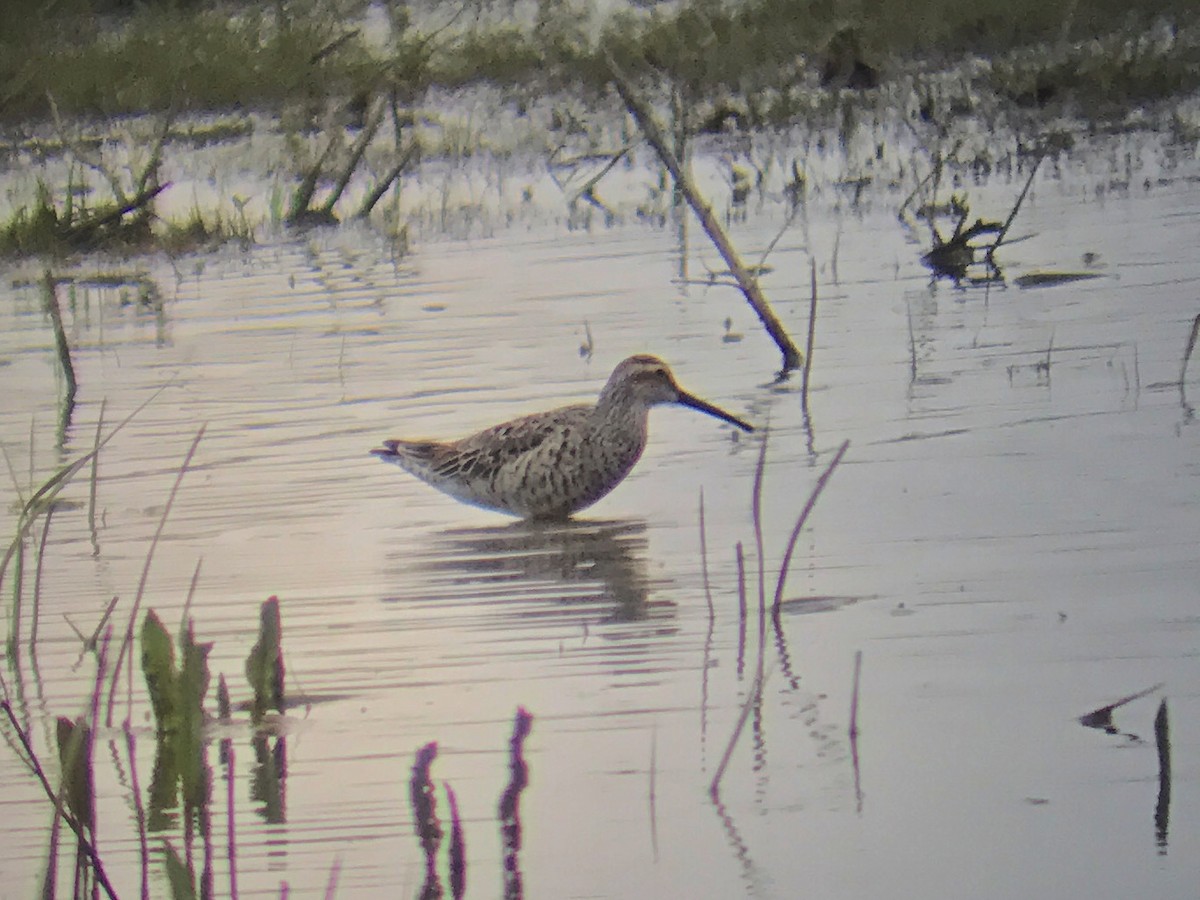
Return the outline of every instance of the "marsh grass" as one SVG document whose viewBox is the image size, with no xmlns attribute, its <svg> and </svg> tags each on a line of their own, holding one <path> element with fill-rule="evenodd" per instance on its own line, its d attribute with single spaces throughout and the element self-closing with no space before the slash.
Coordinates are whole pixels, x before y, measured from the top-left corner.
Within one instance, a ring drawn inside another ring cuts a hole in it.
<svg viewBox="0 0 1200 900">
<path fill-rule="evenodd" d="M 65 810 L 65 799 L 64 790 L 55 791 L 27 732 L 20 724 L 8 698 L 7 684 L 3 686 L 6 698 L 0 701 L 0 709 L 5 715 L 8 728 L 16 736 L 26 763 L 53 805 L 55 814 L 50 833 L 47 851 L 50 864 L 56 859 L 58 822 L 65 820 L 77 837 L 80 857 L 88 859 L 98 887 L 103 889 L 106 896 L 115 900 L 117 894 L 108 879 L 102 862 L 90 838 L 87 826 Z M 63 759 L 61 764 L 65 774 L 77 770 L 76 758 L 82 753 L 82 740 L 68 741 L 65 751 L 60 740 L 59 749 Z M 49 866 L 42 892 L 43 896 L 54 897 L 54 876 Z M 64 775 L 64 780 L 70 778 L 69 773 Z M 78 733 L 81 739 L 84 734 L 82 730 Z"/>
<path fill-rule="evenodd" d="M 144 804 L 138 775 L 135 729 L 126 721 L 124 749 L 141 862 L 142 896 L 150 896 L 150 834 L 159 835 L 158 847 L 172 898 L 217 897 L 214 880 L 215 845 L 213 841 L 213 773 L 208 759 L 209 719 L 205 700 L 210 679 L 207 659 L 211 644 L 197 643 L 185 603 L 184 619 L 174 640 L 153 610 L 146 612 L 141 629 L 142 668 L 155 724 L 155 766 Z M 95 837 L 98 823 L 93 749 L 103 690 L 117 686 L 119 673 L 108 668 L 107 657 L 112 628 L 98 645 L 95 684 L 87 717 L 57 719 L 57 752 L 60 786 L 56 791 L 28 733 L 14 713 L 7 684 L 3 684 L 4 698 L 0 704 L 23 757 L 54 805 L 55 815 L 49 835 L 43 896 L 56 897 L 59 866 L 59 822 L 65 822 L 77 838 L 71 897 L 91 897 L 93 883 L 110 897 L 117 896 L 107 877 Z M 232 739 L 221 740 L 221 758 L 226 767 L 227 860 L 229 871 L 229 897 L 237 898 Z M 269 630 L 276 654 L 280 654 L 277 600 L 264 602 L 261 621 L 275 620 L 274 630 Z M 183 853 L 166 834 L 179 827 Z M 119 768 L 122 764 L 115 740 L 110 738 L 111 756 Z M 264 637 L 246 662 L 250 673 Z M 228 699 L 224 700 L 222 713 L 228 718 Z M 267 740 L 256 732 L 254 742 Z M 260 686 L 251 685 L 256 697 Z M 282 693 L 282 683 L 273 690 Z"/>
<path fill-rule="evenodd" d="M 244 202 L 232 197 L 233 212 L 202 210 L 198 203 L 181 219 L 162 219 L 155 213 L 154 199 L 171 185 L 153 183 L 128 194 L 120 188 L 121 176 L 109 170 L 107 182 L 114 187 L 114 199 L 91 206 L 82 201 L 91 190 L 75 180 L 77 169 L 73 166 L 67 182 L 60 190 L 39 177 L 32 200 L 14 209 L 5 220 L 0 220 L 0 257 L 43 257 L 60 260 L 83 252 L 102 251 L 130 254 L 160 249 L 174 256 L 233 242 L 247 248 L 255 242 L 256 226 L 246 214 Z M 131 135 L 125 139 L 134 144 L 138 138 Z"/>
<path fill-rule="evenodd" d="M 377 77 L 379 67 L 356 37 L 347 41 L 334 52 L 314 62 L 314 55 L 345 30 L 333 14 L 275 16 L 269 7 L 243 7 L 235 14 L 216 8 L 157 8 L 148 4 L 122 21 L 73 21 L 74 28 L 64 28 L 56 16 L 40 22 L 35 38 L 7 48 L 8 91 L 0 93 L 0 115 L 10 120 L 43 118 L 49 111 L 46 97 L 52 94 L 63 113 L 93 117 L 114 117 L 152 110 L 192 111 L 236 108 L 248 104 L 270 107 L 299 96 L 347 95 Z"/>
<path fill-rule="evenodd" d="M 246 215 L 244 205 L 235 204 L 234 213 L 224 213 L 220 210 L 203 210 L 197 203 L 183 219 L 163 219 L 147 244 L 160 249 L 173 256 L 211 249 L 230 242 L 246 250 L 255 244 L 257 227 Z"/>
<path fill-rule="evenodd" d="M 767 573 L 762 513 L 762 499 L 769 432 L 769 427 L 761 440 L 755 474 L 752 498 L 752 516 L 757 554 L 758 614 L 758 650 L 755 677 L 709 786 L 709 794 L 714 804 L 720 805 L 720 784 L 739 739 L 752 712 L 760 707 L 763 689 L 773 670 L 766 667 L 766 633 L 768 613 L 766 585 Z M 776 574 L 774 595 L 769 609 L 782 671 L 791 686 L 797 684 L 782 627 L 781 616 L 784 589 L 798 539 L 818 500 L 849 447 L 847 439 L 839 447 L 817 480 L 785 543 L 784 552 Z M 746 626 L 746 601 L 745 568 L 741 542 L 736 547 L 739 579 L 739 677 L 742 670 L 741 662 Z M 856 723 L 857 698 L 854 717 Z"/>
<path fill-rule="evenodd" d="M 83 196 L 72 179 L 59 191 L 40 178 L 32 202 L 15 209 L 6 221 L 0 221 L 0 256 L 42 256 L 61 257 L 77 252 L 105 248 L 137 249 L 145 245 L 150 234 L 150 216 L 152 201 L 169 185 L 157 184 L 143 187 L 132 195 L 119 194 L 114 200 L 91 207 L 80 201 Z"/>
<path fill-rule="evenodd" d="M 513 0 L 391 12 L 391 31 L 380 39 L 355 18 L 363 6 L 346 0 L 311 0 L 227 9 L 206 4 L 147 3 L 116 19 L 83 15 L 97 0 L 79 0 L 53 16 L 33 8 L 18 29 L 0 33 L 0 121 L 54 123 L 59 133 L 0 144 L 0 159 L 69 154 L 75 161 L 64 183 L 42 180 L 0 219 L 0 256 L 63 255 L 94 249 L 133 253 L 162 249 L 174 256 L 231 241 L 251 246 L 261 225 L 235 197 L 165 222 L 156 215 L 157 167 L 163 144 L 203 145 L 247 138 L 255 131 L 250 109 L 274 114 L 293 151 L 292 176 L 271 188 L 266 216 L 270 225 L 333 225 L 349 217 L 366 218 L 409 166 L 426 156 L 465 160 L 495 143 L 483 120 L 427 112 L 436 104 L 456 104 L 456 88 L 487 84 L 520 118 L 550 95 L 575 111 L 552 120 L 546 139 L 552 171 L 570 164 L 556 158 L 564 144 L 588 143 L 587 160 L 606 142 L 605 165 L 565 195 L 572 220 L 590 223 L 594 210 L 611 224 L 619 215 L 600 195 L 600 182 L 637 143 L 596 138 L 611 124 L 614 60 L 628 77 L 623 93 L 643 96 L 650 108 L 673 110 L 670 148 L 684 161 L 694 135 L 809 125 L 848 132 L 904 93 L 943 136 L 957 118 L 982 118 L 986 127 L 1025 118 L 1024 107 L 1070 118 L 1083 111 L 1121 123 L 1133 107 L 1200 86 L 1200 10 L 1182 0 L 1150 0 L 1131 10 L 1113 0 L 1023 0 L 966 4 L 937 0 L 879 0 L 866 12 L 854 6 L 796 5 L 792 0 L 696 1 L 646 8 L 634 4 L 606 17 L 581 0 L 525 7 Z M 164 115 L 150 159 L 131 187 L 102 161 L 114 132 L 127 148 L 140 146 L 120 118 L 135 113 Z M 732 213 L 743 214 L 752 185 L 739 161 L 731 168 Z M 336 209 L 352 177 L 371 181 L 355 211 Z M 394 147 L 371 140 L 385 104 L 392 110 Z M 665 184 L 641 213 L 662 217 L 666 202 L 683 196 Z M 805 178 L 792 158 L 787 193 L 798 210 Z M 111 200 L 93 200 L 89 168 L 113 189 Z M 802 353 L 783 341 L 784 370 L 797 367 Z M 861 172 L 843 182 L 857 197 L 871 181 Z M 761 297 L 755 307 L 778 341 L 780 332 Z M 1172 124 L 1185 138 L 1195 127 L 1178 115 Z M 739 283 L 754 295 L 753 267 L 747 267 Z M 93 123 L 68 135 L 62 121 Z M 179 115 L 204 116 L 200 123 L 175 125 Z M 402 236 L 405 223 L 393 220 L 389 231 Z M 454 227 L 443 207 L 442 229 Z"/>
<path fill-rule="evenodd" d="M 1200 86 L 1200 36 L 1165 25 L 1148 31 L 1097 31 L 1087 39 L 1013 50 L 996 58 L 989 83 L 998 93 L 1022 107 L 1045 106 L 1069 101 L 1090 117 L 1120 116 L 1128 106 L 1188 91 Z"/>
<path fill-rule="evenodd" d="M 1150 0 L 1131 6 L 1122 0 L 985 0 L 969 4 L 947 0 L 883 0 L 870 4 L 796 4 L 791 0 L 695 0 L 666 6 L 631 4 L 604 19 L 583 0 L 538 5 L 536 14 L 510 0 L 393 14 L 390 40 L 372 43 L 356 26 L 354 5 L 340 0 L 300 0 L 287 4 L 238 5 L 236 12 L 206 3 L 143 3 L 119 19 L 91 16 L 91 2 L 80 0 L 71 11 L 44 12 L 35 5 L 0 41 L 0 118 L 15 121 L 46 117 L 50 95 L 68 115 L 111 117 L 152 110 L 278 109 L 297 102 L 321 103 L 393 85 L 408 95 L 433 85 L 452 88 L 469 84 L 581 88 L 593 97 L 607 90 L 606 50 L 623 63 L 639 59 L 679 88 L 686 106 L 733 91 L 744 99 L 737 111 L 745 125 L 765 125 L 791 117 L 810 101 L 789 89 L 797 78 L 836 88 L 845 72 L 893 69 L 913 60 L 928 68 L 975 53 L 996 59 L 995 85 L 1012 98 L 1039 104 L 1055 93 L 1072 92 L 1105 103 L 1164 96 L 1196 83 L 1197 40 L 1183 36 L 1198 18 L 1191 0 Z M 1169 40 L 1152 37 L 1156 22 L 1172 34 Z"/>
<path fill-rule="evenodd" d="M 930 249 L 921 256 L 921 261 L 931 272 L 933 278 L 950 280 L 957 286 L 987 286 L 1005 280 L 996 256 L 1025 200 L 1044 159 L 1064 149 L 1062 135 L 1049 135 L 1034 149 L 1031 162 L 1026 165 L 1026 181 L 1003 223 L 977 218 L 970 226 L 971 209 L 965 192 L 957 192 L 945 203 L 938 203 L 937 194 L 945 161 L 939 150 L 931 153 L 933 164 L 930 172 L 902 204 L 897 218 L 911 234 L 918 235 L 923 230 L 919 221 L 928 229 Z M 953 230 L 945 237 L 938 225 L 939 220 L 952 225 Z M 1018 277 L 1016 284 L 1023 285 L 1023 279 Z M 913 203 L 922 197 L 925 202 Z"/>
<path fill-rule="evenodd" d="M 38 520 L 49 511 L 59 495 L 76 476 L 97 457 L 103 447 L 110 441 L 166 388 L 162 388 L 145 401 L 116 426 L 102 439 L 98 438 L 92 450 L 62 467 L 32 492 L 30 496 L 22 501 L 18 515 L 16 532 L 0 562 L 0 597 L 6 575 L 12 572 L 13 590 L 7 646 L 10 655 L 15 655 L 20 641 L 21 605 L 23 596 L 25 553 L 26 543 Z M 10 459 L 9 468 L 18 497 L 23 496 Z M 8 460 L 7 450 L 3 453 Z"/>
<path fill-rule="evenodd" d="M 117 897 L 105 869 L 96 836 L 99 830 L 95 765 L 107 755 L 94 753 L 97 737 L 111 726 L 114 699 L 123 686 L 121 661 L 129 660 L 128 702 L 133 709 L 132 638 L 136 622 L 140 627 L 141 668 L 155 723 L 155 767 L 144 799 L 138 774 L 135 727 L 129 714 L 120 729 L 125 737 L 122 749 L 110 735 L 108 755 L 117 768 L 118 782 L 128 785 L 141 862 L 141 896 L 150 896 L 151 851 L 158 853 L 172 897 L 215 897 L 214 863 L 218 854 L 212 839 L 213 774 L 208 759 L 210 716 L 205 705 L 210 679 L 207 657 L 212 644 L 198 642 L 189 613 L 199 574 L 198 564 L 184 605 L 177 637 L 170 635 L 153 609 L 141 616 L 140 605 L 154 550 L 205 429 L 200 430 L 181 464 L 146 556 L 145 566 L 121 641 L 113 645 L 114 626 L 106 624 L 119 600 L 113 598 L 91 638 L 75 630 L 81 645 L 80 662 L 89 654 L 95 659 L 95 676 L 84 716 L 58 716 L 48 742 L 54 753 L 38 752 L 28 724 L 22 726 L 17 709 L 28 719 L 31 714 L 24 701 L 22 661 L 18 652 L 26 560 L 25 547 L 38 520 L 42 524 L 34 591 L 36 601 L 51 518 L 58 495 L 157 394 L 104 435 L 99 425 L 93 449 L 59 470 L 22 500 L 16 535 L 0 565 L 0 579 L 11 572 L 14 589 L 7 657 L 18 684 L 15 694 L 0 673 L 0 730 L 43 788 L 54 809 L 48 834 L 42 896 Z M 283 709 L 282 632 L 278 601 L 273 597 L 262 605 L 259 640 L 245 666 L 252 681 L 253 709 Z M 237 898 L 234 831 L 229 827 L 230 897 Z M 64 822 L 76 839 L 73 853 L 60 852 Z M 232 791 L 232 745 L 222 745 L 222 755 Z M 231 707 L 222 677 L 221 715 L 228 721 Z M 269 737 L 255 731 L 253 739 L 265 754 Z M 283 770 L 276 768 L 260 777 L 281 780 Z M 30 660 L 35 656 L 36 629 L 30 633 Z M 180 845 L 165 836 L 178 826 Z M 115 665 L 110 665 L 109 646 L 116 648 Z M 233 820 L 232 792 L 226 815 Z M 70 871 L 70 886 L 59 884 Z M 58 788 L 53 787 L 54 769 L 58 771 Z M 107 693 L 107 710 L 100 708 Z M 13 473 L 18 495 L 23 494 Z"/>
<path fill-rule="evenodd" d="M 342 147 L 348 136 L 335 128 L 325 137 L 323 149 L 316 157 L 296 166 L 304 170 L 304 175 L 294 192 L 284 221 L 287 225 L 305 227 L 337 224 L 339 220 L 334 210 L 358 169 L 363 165 L 366 154 L 390 109 L 395 145 L 389 156 L 394 159 L 386 174 L 374 181 L 355 214 L 359 220 L 366 220 L 374 208 L 401 175 L 420 155 L 421 145 L 413 138 L 402 148 L 402 135 L 406 129 L 405 116 L 393 96 L 390 103 L 384 98 L 362 98 L 365 105 L 363 126 L 346 149 Z M 318 206 L 314 199 L 319 183 L 332 177 L 334 183 Z M 301 155 L 301 142 L 293 139 L 291 143 L 297 156 Z M 276 201 L 272 200 L 272 215 L 274 219 Z"/>
</svg>

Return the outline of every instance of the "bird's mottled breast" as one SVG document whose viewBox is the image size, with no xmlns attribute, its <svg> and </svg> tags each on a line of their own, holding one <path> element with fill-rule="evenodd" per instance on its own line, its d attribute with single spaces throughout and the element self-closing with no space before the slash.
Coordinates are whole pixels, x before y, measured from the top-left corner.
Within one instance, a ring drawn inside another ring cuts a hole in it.
<svg viewBox="0 0 1200 900">
<path fill-rule="evenodd" d="M 513 460 L 504 473 L 498 473 L 497 493 L 503 489 L 500 480 L 519 482 L 521 500 L 526 514 L 551 516 L 566 515 L 592 504 L 605 495 L 625 477 L 641 455 L 645 442 L 645 427 L 613 427 L 591 407 L 582 406 L 561 409 L 537 446 Z"/>
</svg>

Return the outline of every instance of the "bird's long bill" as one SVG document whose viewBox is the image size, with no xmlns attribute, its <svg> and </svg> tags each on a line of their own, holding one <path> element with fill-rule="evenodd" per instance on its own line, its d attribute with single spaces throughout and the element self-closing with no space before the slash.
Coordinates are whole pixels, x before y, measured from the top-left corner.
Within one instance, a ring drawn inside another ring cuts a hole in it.
<svg viewBox="0 0 1200 900">
<path fill-rule="evenodd" d="M 701 399 L 682 390 L 679 390 L 678 403 L 727 422 L 747 432 L 754 432 L 753 426 L 741 419 Z"/>
</svg>

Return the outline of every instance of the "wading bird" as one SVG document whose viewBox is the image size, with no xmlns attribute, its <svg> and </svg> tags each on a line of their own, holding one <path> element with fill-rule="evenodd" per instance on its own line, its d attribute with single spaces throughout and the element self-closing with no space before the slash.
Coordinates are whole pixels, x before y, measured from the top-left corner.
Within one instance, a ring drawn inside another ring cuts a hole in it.
<svg viewBox="0 0 1200 900">
<path fill-rule="evenodd" d="M 625 359 L 614 370 L 595 403 L 566 406 L 508 421 L 453 442 L 389 440 L 370 452 L 464 503 L 521 517 L 537 519 L 564 519 L 603 498 L 627 476 L 642 454 L 647 440 L 647 421 L 650 407 L 671 402 L 701 411 L 751 433 L 753 426 L 680 388 L 666 363 L 651 355 L 637 355 Z"/>
</svg>

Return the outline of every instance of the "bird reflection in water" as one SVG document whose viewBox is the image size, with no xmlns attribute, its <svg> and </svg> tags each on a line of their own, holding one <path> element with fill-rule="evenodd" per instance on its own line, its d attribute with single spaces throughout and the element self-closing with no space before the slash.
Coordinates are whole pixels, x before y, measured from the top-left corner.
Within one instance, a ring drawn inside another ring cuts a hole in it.
<svg viewBox="0 0 1200 900">
<path fill-rule="evenodd" d="M 494 527 L 452 529 L 441 532 L 417 564 L 425 571 L 448 578 L 457 599 L 466 602 L 501 599 L 552 601 L 576 611 L 580 604 L 607 603 L 609 621 L 628 622 L 670 615 L 674 604 L 650 599 L 651 580 L 647 574 L 646 553 L 648 544 L 644 519 L 544 523 L 521 521 Z M 404 552 L 404 572 L 411 572 L 412 554 Z M 539 619 L 545 614 L 544 608 L 538 610 Z"/>
</svg>

